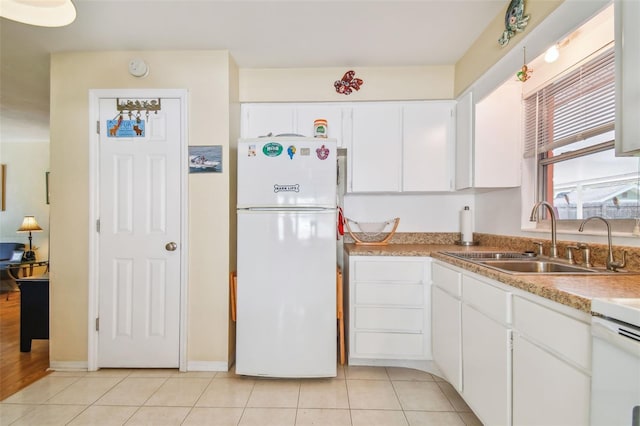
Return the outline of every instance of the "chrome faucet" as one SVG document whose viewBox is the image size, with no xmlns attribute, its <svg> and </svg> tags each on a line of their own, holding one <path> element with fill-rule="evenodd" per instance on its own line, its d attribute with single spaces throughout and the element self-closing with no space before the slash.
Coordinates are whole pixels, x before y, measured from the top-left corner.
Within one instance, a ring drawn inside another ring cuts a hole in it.
<svg viewBox="0 0 640 426">
<path fill-rule="evenodd" d="M 551 241 L 549 257 L 554 258 L 558 257 L 557 241 L 556 230 L 556 222 L 557 220 L 554 208 L 551 204 L 545 201 L 540 201 L 535 204 L 531 212 L 530 221 L 533 222 L 538 219 L 538 211 L 540 206 L 544 205 L 548 210 L 550 214 L 551 226 Z"/>
<path fill-rule="evenodd" d="M 608 257 L 606 263 L 606 269 L 610 270 L 615 272 L 618 268 L 624 268 L 626 265 L 626 250 L 623 251 L 622 258 L 622 262 L 615 262 L 612 249 L 612 242 L 611 229 L 609 221 L 604 218 L 600 216 L 593 216 L 583 220 L 579 228 L 579 232 L 583 232 L 584 226 L 587 222 L 593 219 L 598 219 L 604 222 L 607 228 L 608 248 Z"/>
</svg>

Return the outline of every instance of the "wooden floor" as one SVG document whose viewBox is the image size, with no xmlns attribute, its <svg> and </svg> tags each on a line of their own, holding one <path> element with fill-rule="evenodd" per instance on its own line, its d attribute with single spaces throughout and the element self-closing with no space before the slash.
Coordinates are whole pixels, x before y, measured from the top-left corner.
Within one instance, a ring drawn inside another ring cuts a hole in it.
<svg viewBox="0 0 640 426">
<path fill-rule="evenodd" d="M 19 342 L 20 330 L 20 291 L 9 292 L 9 300 L 7 300 L 7 293 L 0 293 L 0 401 L 48 374 L 47 369 L 49 365 L 49 340 L 33 340 L 31 352 L 20 352 Z"/>
</svg>

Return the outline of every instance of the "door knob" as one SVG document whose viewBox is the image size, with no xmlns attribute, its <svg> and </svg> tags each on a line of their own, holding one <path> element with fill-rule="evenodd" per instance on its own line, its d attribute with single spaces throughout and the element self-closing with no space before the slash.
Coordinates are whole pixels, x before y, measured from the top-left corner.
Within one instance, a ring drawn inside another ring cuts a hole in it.
<svg viewBox="0 0 640 426">
<path fill-rule="evenodd" d="M 174 242 L 170 242 L 165 245 L 165 249 L 168 251 L 175 251 L 177 248 L 177 244 Z"/>
</svg>

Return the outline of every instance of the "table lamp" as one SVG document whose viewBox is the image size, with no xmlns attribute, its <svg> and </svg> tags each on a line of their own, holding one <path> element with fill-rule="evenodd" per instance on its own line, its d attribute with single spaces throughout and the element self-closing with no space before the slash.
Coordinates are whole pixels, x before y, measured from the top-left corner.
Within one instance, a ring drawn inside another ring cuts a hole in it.
<svg viewBox="0 0 640 426">
<path fill-rule="evenodd" d="M 35 254 L 32 248 L 32 232 L 42 232 L 43 230 L 38 224 L 34 216 L 25 216 L 22 224 L 17 231 L 18 233 L 25 232 L 29 232 L 29 251 L 26 251 L 24 257 L 26 261 L 35 261 Z"/>
</svg>

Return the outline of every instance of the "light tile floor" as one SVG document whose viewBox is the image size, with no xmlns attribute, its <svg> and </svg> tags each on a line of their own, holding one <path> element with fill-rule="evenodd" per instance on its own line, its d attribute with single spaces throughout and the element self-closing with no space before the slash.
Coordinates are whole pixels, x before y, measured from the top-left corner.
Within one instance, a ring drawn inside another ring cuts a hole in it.
<svg viewBox="0 0 640 426">
<path fill-rule="evenodd" d="M 339 366 L 337 379 L 269 379 L 238 376 L 233 373 L 199 372 L 180 373 L 176 370 L 118 370 L 106 369 L 95 372 L 55 372 L 0 402 L 0 425 L 192 425 L 285 426 L 289 425 L 356 426 L 480 425 L 480 422 L 450 384 L 435 376 L 416 370 L 399 368 Z"/>
</svg>

